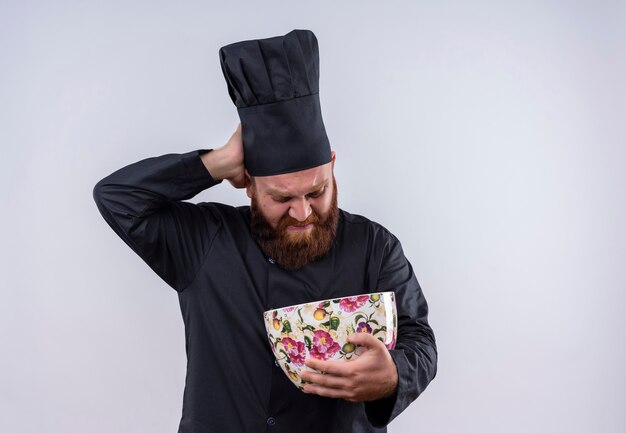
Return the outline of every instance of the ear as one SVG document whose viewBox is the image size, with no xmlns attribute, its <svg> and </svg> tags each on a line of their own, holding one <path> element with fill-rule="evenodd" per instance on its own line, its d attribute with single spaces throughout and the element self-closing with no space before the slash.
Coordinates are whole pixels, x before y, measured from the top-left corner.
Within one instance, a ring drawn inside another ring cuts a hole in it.
<svg viewBox="0 0 626 433">
<path fill-rule="evenodd" d="M 336 155 L 335 151 L 331 151 L 331 163 L 332 163 L 331 167 L 334 171 L 334 167 L 336 156 Z"/>
<path fill-rule="evenodd" d="M 244 170 L 245 182 L 246 193 L 249 198 L 253 198 L 253 191 L 254 187 L 253 183 L 253 179 L 249 174 L 247 170 Z"/>
</svg>

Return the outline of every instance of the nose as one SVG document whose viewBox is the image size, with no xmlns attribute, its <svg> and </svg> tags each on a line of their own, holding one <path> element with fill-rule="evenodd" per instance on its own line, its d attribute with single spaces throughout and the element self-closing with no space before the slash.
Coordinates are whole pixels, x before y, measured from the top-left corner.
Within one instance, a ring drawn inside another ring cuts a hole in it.
<svg viewBox="0 0 626 433">
<path fill-rule="evenodd" d="M 295 199 L 294 197 L 289 210 L 289 216 L 301 222 L 306 220 L 310 214 L 311 214 L 312 210 L 308 201 L 305 197 Z"/>
</svg>

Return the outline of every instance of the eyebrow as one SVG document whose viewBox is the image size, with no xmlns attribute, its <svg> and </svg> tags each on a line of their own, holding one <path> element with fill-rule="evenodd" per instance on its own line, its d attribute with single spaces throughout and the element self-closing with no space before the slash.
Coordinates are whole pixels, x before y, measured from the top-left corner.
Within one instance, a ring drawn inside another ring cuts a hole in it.
<svg viewBox="0 0 626 433">
<path fill-rule="evenodd" d="M 282 191 L 274 189 L 268 189 L 267 193 L 268 195 L 279 196 L 283 198 L 293 197 L 292 196 L 292 195 L 285 191 Z M 313 193 L 318 191 L 328 184 L 328 179 L 327 179 L 312 187 L 307 194 Z"/>
</svg>

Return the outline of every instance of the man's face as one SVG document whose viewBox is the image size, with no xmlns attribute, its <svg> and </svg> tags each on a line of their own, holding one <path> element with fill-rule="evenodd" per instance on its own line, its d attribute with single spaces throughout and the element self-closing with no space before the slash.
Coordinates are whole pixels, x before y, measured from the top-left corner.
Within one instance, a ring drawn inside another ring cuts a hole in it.
<svg viewBox="0 0 626 433">
<path fill-rule="evenodd" d="M 252 200 L 251 210 L 252 214 L 252 234 L 266 254 L 274 259 L 278 264 L 287 269 L 296 269 L 326 254 L 330 249 L 335 236 L 338 216 L 336 184 L 334 180 L 333 170 L 335 155 L 333 151 L 332 161 L 325 165 L 302 171 L 273 176 L 255 177 L 247 188 L 247 194 Z"/>
</svg>

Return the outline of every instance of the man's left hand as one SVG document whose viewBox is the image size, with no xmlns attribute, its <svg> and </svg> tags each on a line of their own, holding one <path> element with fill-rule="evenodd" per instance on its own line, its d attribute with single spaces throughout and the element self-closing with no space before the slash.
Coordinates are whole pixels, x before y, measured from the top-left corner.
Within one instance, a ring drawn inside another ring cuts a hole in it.
<svg viewBox="0 0 626 433">
<path fill-rule="evenodd" d="M 304 386 L 304 392 L 332 398 L 341 398 L 352 402 L 371 401 L 376 400 L 393 395 L 396 391 L 398 380 L 397 370 L 394 362 L 384 343 L 369 333 L 354 333 L 347 338 L 349 342 L 358 346 L 363 346 L 366 350 L 356 359 L 348 362 L 326 361 L 311 358 L 306 361 L 306 365 L 321 372 L 301 371 L 302 379 L 311 383 Z"/>
</svg>

